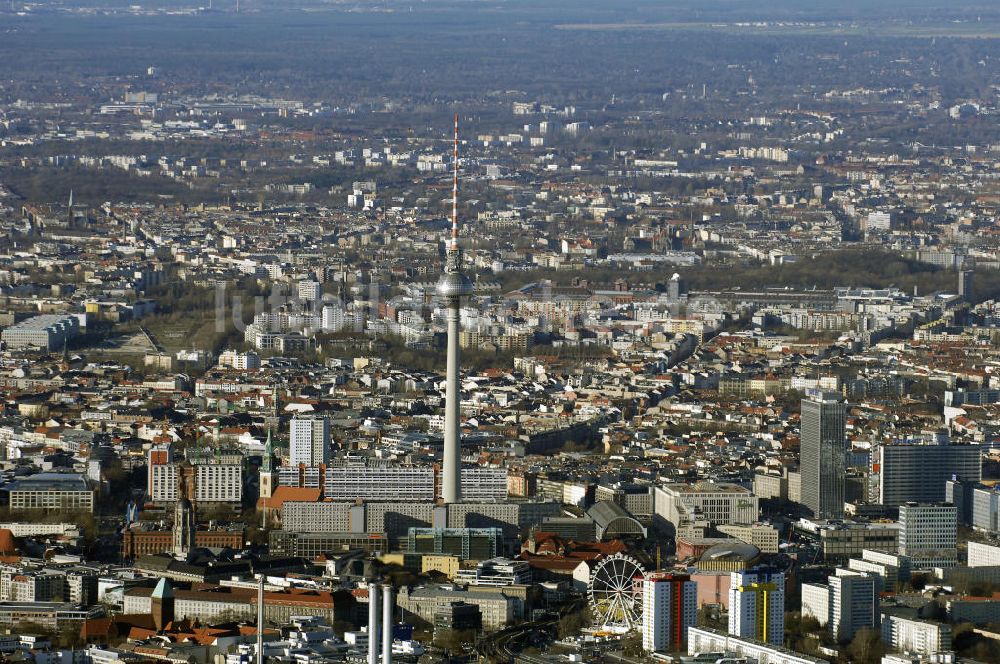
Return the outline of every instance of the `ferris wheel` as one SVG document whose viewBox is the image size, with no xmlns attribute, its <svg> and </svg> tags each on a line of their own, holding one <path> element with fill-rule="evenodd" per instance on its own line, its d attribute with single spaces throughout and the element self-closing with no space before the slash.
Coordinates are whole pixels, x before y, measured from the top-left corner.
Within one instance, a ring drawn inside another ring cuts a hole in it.
<svg viewBox="0 0 1000 664">
<path fill-rule="evenodd" d="M 589 603 L 593 614 L 594 624 L 611 631 L 629 631 L 638 627 L 641 620 L 642 608 L 642 587 L 645 571 L 641 563 L 628 555 L 617 553 L 601 560 L 592 570 L 588 590 Z"/>
</svg>

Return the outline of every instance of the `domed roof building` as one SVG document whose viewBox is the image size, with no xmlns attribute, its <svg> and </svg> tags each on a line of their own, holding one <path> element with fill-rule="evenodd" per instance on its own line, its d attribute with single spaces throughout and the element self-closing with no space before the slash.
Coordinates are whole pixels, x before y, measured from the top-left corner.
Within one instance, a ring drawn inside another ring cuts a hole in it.
<svg viewBox="0 0 1000 664">
<path fill-rule="evenodd" d="M 646 536 L 647 532 L 644 526 L 621 506 L 611 501 L 602 501 L 595 503 L 587 512 L 587 516 L 595 523 L 597 539 L 603 541 L 628 537 L 635 537 L 642 538 Z"/>
<path fill-rule="evenodd" d="M 741 572 L 751 567 L 760 559 L 761 553 L 759 548 L 750 544 L 737 541 L 715 544 L 703 553 L 697 564 L 698 571 Z"/>
</svg>

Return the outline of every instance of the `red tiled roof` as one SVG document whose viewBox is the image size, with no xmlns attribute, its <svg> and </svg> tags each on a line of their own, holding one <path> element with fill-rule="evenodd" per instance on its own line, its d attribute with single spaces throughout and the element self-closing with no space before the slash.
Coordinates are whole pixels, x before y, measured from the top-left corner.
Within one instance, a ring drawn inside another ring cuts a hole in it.
<svg viewBox="0 0 1000 664">
<path fill-rule="evenodd" d="M 317 502 L 321 494 L 321 489 L 317 488 L 305 488 L 297 487 L 279 486 L 275 490 L 273 495 L 269 498 L 261 498 L 258 502 L 258 507 L 277 509 L 282 507 L 284 502 Z"/>
</svg>

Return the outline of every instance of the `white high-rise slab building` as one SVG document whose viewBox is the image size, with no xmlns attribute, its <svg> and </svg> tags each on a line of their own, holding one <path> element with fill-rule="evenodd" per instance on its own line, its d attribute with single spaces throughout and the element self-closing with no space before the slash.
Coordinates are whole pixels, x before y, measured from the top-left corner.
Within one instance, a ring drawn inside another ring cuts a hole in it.
<svg viewBox="0 0 1000 664">
<path fill-rule="evenodd" d="M 873 576 L 837 571 L 841 573 L 836 576 L 829 577 L 830 589 L 830 629 L 837 640 L 851 640 L 861 628 L 875 628 L 879 626 L 879 600 L 877 579 Z"/>
<path fill-rule="evenodd" d="M 299 299 L 311 304 L 315 303 L 319 301 L 322 293 L 322 287 L 319 282 L 311 280 L 298 281 L 298 295 Z"/>
<path fill-rule="evenodd" d="M 941 623 L 889 614 L 884 616 L 881 629 L 883 641 L 887 647 L 895 651 L 915 654 L 929 657 L 938 653 L 946 652 L 952 650 L 952 630 L 950 625 Z"/>
<path fill-rule="evenodd" d="M 785 584 L 784 573 L 761 566 L 747 571 L 731 573 L 729 597 L 729 632 L 733 635 L 746 638 L 751 638 L 776 645 L 782 645 L 784 638 Z"/>
<path fill-rule="evenodd" d="M 1000 488 L 994 487 L 981 486 L 972 490 L 972 525 L 977 530 L 993 533 L 1000 532 Z"/>
<path fill-rule="evenodd" d="M 1000 546 L 991 545 L 977 542 L 970 541 L 968 544 L 968 567 L 1000 566 Z"/>
<path fill-rule="evenodd" d="M 655 572 L 646 575 L 643 581 L 643 600 L 642 633 L 643 649 L 647 652 L 679 650 L 686 642 L 688 628 L 696 626 L 697 610 L 697 585 L 685 574 Z"/>
<path fill-rule="evenodd" d="M 330 428 L 329 419 L 324 416 L 299 416 L 292 418 L 290 426 L 290 447 L 289 451 L 290 461 L 293 467 L 298 465 L 315 466 L 329 463 L 330 457 Z"/>
<path fill-rule="evenodd" d="M 203 505 L 207 503 L 226 503 L 239 504 L 242 499 L 242 476 L 243 470 L 241 464 L 223 463 L 199 464 L 194 467 L 194 492 L 192 497 L 196 503 Z M 156 463 L 149 466 L 149 499 L 157 503 L 168 503 L 178 500 L 178 476 L 182 471 L 179 463 Z"/>
<path fill-rule="evenodd" d="M 838 568 L 836 575 L 828 577 L 828 585 L 813 583 L 802 583 L 801 594 L 802 615 L 816 618 L 820 625 L 827 626 L 833 637 L 842 642 L 851 640 L 861 628 L 876 628 L 880 625 L 879 582 L 877 575 L 869 575 Z"/>
</svg>

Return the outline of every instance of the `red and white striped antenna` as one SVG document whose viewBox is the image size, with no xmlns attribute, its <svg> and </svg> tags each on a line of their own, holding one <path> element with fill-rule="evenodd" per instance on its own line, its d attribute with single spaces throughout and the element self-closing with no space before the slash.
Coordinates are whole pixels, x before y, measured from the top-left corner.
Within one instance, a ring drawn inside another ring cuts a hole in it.
<svg viewBox="0 0 1000 664">
<path fill-rule="evenodd" d="M 459 166 L 458 148 L 459 142 L 459 117 L 457 112 L 454 117 L 453 169 L 453 189 L 452 212 L 451 247 L 452 251 L 458 251 L 459 224 L 458 219 L 458 188 Z"/>
</svg>

